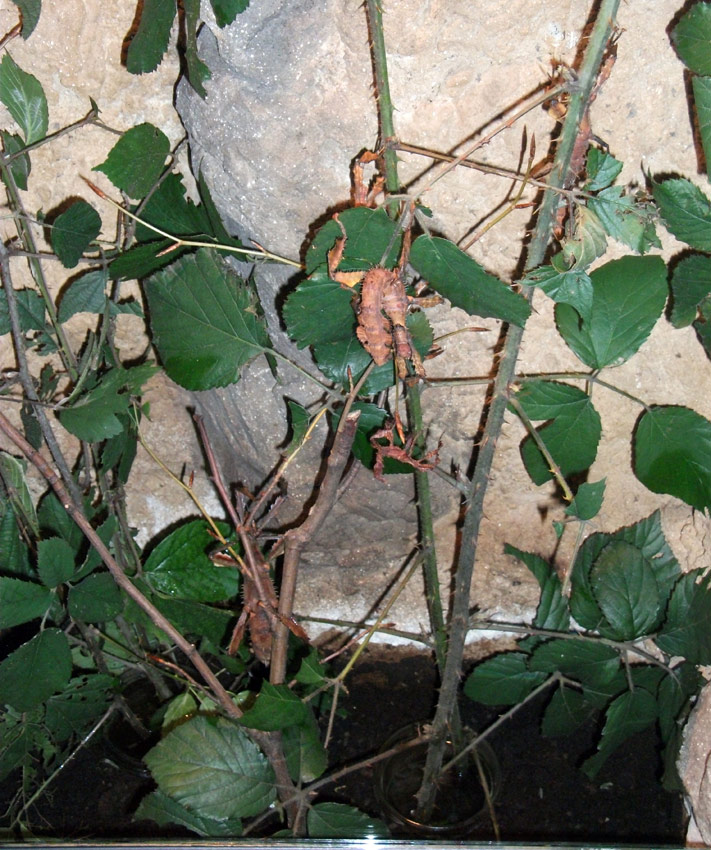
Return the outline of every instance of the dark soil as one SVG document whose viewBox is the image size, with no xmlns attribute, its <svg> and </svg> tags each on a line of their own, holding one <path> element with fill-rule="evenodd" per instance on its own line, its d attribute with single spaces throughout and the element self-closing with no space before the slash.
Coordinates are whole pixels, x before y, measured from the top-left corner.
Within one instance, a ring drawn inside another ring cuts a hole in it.
<svg viewBox="0 0 711 850">
<path fill-rule="evenodd" d="M 594 750 L 597 729 L 592 725 L 574 737 L 562 739 L 543 738 L 539 733 L 540 716 L 547 697 L 526 706 L 489 739 L 500 761 L 502 783 L 495 809 L 503 841 L 554 841 L 684 845 L 685 819 L 681 796 L 664 792 L 658 779 L 661 769 L 656 736 L 652 732 L 635 735 L 608 761 L 594 783 L 578 770 L 579 763 Z M 338 705 L 348 713 L 336 719 L 330 752 L 332 764 L 358 760 L 377 751 L 392 734 L 405 725 L 430 718 L 435 697 L 435 676 L 429 656 L 407 650 L 373 649 L 356 666 L 348 680 L 348 694 L 342 694 Z M 151 779 L 128 771 L 102 743 L 82 750 L 31 814 L 37 833 L 65 838 L 196 837 L 182 830 L 160 830 L 151 822 L 134 822 L 131 815 L 141 797 L 151 788 Z M 327 790 L 327 799 L 349 802 L 370 813 L 378 815 L 372 767 L 347 776 Z M 465 723 L 480 731 L 499 715 L 497 711 L 467 702 L 463 707 Z M 465 837 L 471 840 L 488 840 L 494 838 L 489 818 L 483 817 Z M 3 809 L 11 791 L 8 781 L 0 789 L 0 805 Z"/>
</svg>

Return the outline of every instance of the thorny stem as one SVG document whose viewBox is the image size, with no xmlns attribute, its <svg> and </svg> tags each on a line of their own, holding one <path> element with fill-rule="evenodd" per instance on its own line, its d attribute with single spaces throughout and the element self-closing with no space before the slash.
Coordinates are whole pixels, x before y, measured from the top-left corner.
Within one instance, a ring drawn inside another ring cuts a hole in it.
<svg viewBox="0 0 711 850">
<path fill-rule="evenodd" d="M 470 486 L 469 498 L 462 528 L 460 548 L 455 573 L 455 582 L 446 665 L 433 724 L 433 739 L 429 747 L 422 784 L 418 793 L 418 816 L 426 821 L 431 814 L 435 800 L 436 780 L 440 773 L 447 736 L 455 709 L 468 622 L 470 593 L 485 496 L 497 441 L 501 432 L 523 333 L 522 327 L 509 328 L 494 382 L 492 399 Z M 576 89 L 571 95 L 549 179 L 550 186 L 564 186 L 574 148 L 611 32 L 620 0 L 602 0 L 583 59 Z M 530 270 L 543 262 L 557 213 L 558 197 L 555 192 L 545 192 L 526 258 L 525 269 Z M 532 292 L 527 287 L 524 294 L 530 300 Z"/>
<path fill-rule="evenodd" d="M 417 499 L 417 510 L 420 540 L 422 547 L 426 600 L 432 633 L 435 641 L 435 653 L 440 674 L 444 670 L 445 648 L 445 624 L 439 582 L 429 479 L 426 471 L 415 469 L 414 476 Z M 366 6 L 370 33 L 372 41 L 372 54 L 382 142 L 395 142 L 395 133 L 393 115 L 394 110 L 389 88 L 382 11 L 382 0 L 367 0 Z M 419 386 L 415 383 L 409 387 L 406 400 L 410 428 L 416 436 L 416 449 L 423 449 L 425 437 Z M 400 191 L 396 152 L 389 143 L 384 154 L 385 181 L 388 192 L 394 194 Z"/>
<path fill-rule="evenodd" d="M 91 545 L 97 552 L 118 586 L 145 612 L 156 627 L 165 633 L 172 642 L 185 654 L 212 692 L 216 701 L 228 717 L 237 721 L 243 714 L 196 648 L 147 598 L 128 578 L 85 516 L 72 502 L 58 475 L 40 453 L 31 446 L 17 429 L 0 412 L 0 429 L 45 479 L 57 496 L 64 509 L 78 526 Z M 293 822 L 296 812 L 289 804 L 294 795 L 294 786 L 284 759 L 278 735 L 247 729 L 246 731 L 266 754 L 275 772 L 278 793 L 286 808 L 289 821 Z"/>
</svg>

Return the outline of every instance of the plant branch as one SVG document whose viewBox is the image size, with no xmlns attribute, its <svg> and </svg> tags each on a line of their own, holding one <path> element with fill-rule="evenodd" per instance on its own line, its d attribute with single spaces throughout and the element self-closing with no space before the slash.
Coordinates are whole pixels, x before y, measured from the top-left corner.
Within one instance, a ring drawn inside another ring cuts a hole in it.
<svg viewBox="0 0 711 850">
<path fill-rule="evenodd" d="M 446 665 L 433 724 L 433 741 L 429 747 L 422 784 L 418 793 L 418 816 L 427 819 L 433 809 L 437 778 L 440 772 L 448 733 L 457 704 L 457 695 L 468 622 L 470 593 L 484 503 L 497 442 L 501 432 L 523 333 L 522 327 L 514 326 L 509 328 L 498 366 L 484 432 L 470 485 L 469 498 L 462 528 L 460 548 L 456 566 L 454 594 Z M 549 180 L 552 186 L 565 186 L 573 152 L 613 26 L 619 0 L 602 0 L 583 60 L 577 88 L 571 96 Z M 530 270 L 543 262 L 556 218 L 558 197 L 554 192 L 547 192 L 544 196 L 526 258 L 525 269 Z M 532 293 L 527 287 L 524 294 L 530 300 Z M 469 149 L 461 159 L 471 154 Z M 455 166 L 450 162 L 448 170 Z"/>
</svg>

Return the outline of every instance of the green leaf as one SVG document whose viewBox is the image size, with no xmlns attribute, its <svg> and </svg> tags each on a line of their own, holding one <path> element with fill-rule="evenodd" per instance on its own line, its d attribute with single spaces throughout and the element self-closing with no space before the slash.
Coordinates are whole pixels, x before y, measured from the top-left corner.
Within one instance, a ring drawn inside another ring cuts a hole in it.
<svg viewBox="0 0 711 850">
<path fill-rule="evenodd" d="M 613 541 L 604 548 L 593 564 L 590 574 L 591 587 L 600 608 L 611 627 L 611 631 L 601 628 L 601 633 L 619 640 L 632 640 L 645 636 L 658 621 L 661 601 L 653 569 L 640 550 L 632 544 L 622 541 Z"/>
<path fill-rule="evenodd" d="M 590 687 L 596 688 L 605 687 L 614 679 L 620 668 L 620 659 L 618 654 L 613 648 L 601 643 L 579 639 L 560 639 L 547 640 L 535 649 L 528 664 L 530 670 L 548 673 L 559 671 L 567 677 L 573 678 Z"/>
<path fill-rule="evenodd" d="M 123 598 L 120 591 L 111 575 L 107 573 L 96 573 L 89 576 L 70 589 L 67 603 L 69 615 L 76 620 L 92 623 L 112 621 L 123 610 Z"/>
<path fill-rule="evenodd" d="M 309 838 L 365 838 L 378 837 L 385 838 L 389 836 L 388 829 L 383 821 L 371 817 L 354 807 L 345 804 L 332 802 L 325 802 L 313 805 L 308 812 L 307 821 L 307 826 Z"/>
<path fill-rule="evenodd" d="M 60 629 L 45 629 L 13 652 L 0 664 L 0 703 L 7 703 L 19 712 L 29 711 L 38 706 L 53 694 L 63 689 L 69 680 L 72 666 L 71 655 L 66 635 Z"/>
<path fill-rule="evenodd" d="M 28 187 L 28 178 L 31 171 L 31 162 L 28 154 L 23 154 L 11 160 L 8 166 L 11 172 L 16 185 L 21 190 L 26 191 Z M 22 150 L 25 146 L 24 142 L 18 134 L 12 134 L 4 130 L 0 130 L 0 135 L 6 155 L 10 156 L 17 153 Z"/>
<path fill-rule="evenodd" d="M 135 422 L 131 416 L 119 414 L 117 418 L 122 426 L 121 432 L 105 441 L 100 456 L 100 465 L 102 473 L 114 468 L 118 478 L 122 483 L 126 484 L 137 450 L 138 435 Z"/>
<path fill-rule="evenodd" d="M 707 176 L 711 175 L 711 77 L 692 76 L 692 87 L 697 118 L 697 124 L 703 147 Z"/>
<path fill-rule="evenodd" d="M 299 284 L 287 299 L 283 309 L 283 316 L 289 336 L 296 342 L 299 348 L 331 342 L 351 343 L 355 336 L 356 319 L 352 305 L 354 294 L 329 278 L 325 272 L 320 272 Z"/>
<path fill-rule="evenodd" d="M 170 151 L 170 140 L 160 129 L 149 123 L 144 123 L 127 130 L 110 151 L 105 161 L 91 170 L 103 172 L 115 186 L 132 198 L 138 199 L 148 194 L 160 176 Z"/>
<path fill-rule="evenodd" d="M 597 713 L 598 708 L 587 700 L 582 692 L 569 687 L 562 686 L 555 691 L 545 711 L 541 725 L 542 734 L 549 737 L 565 736 L 573 733 L 584 723 Z"/>
<path fill-rule="evenodd" d="M 244 726 L 265 731 L 276 731 L 292 725 L 305 722 L 308 712 L 306 705 L 285 685 L 275 685 L 265 682 L 255 702 L 254 706 L 245 712 L 239 723 Z"/>
<path fill-rule="evenodd" d="M 101 229 L 101 218 L 94 208 L 85 201 L 80 199 L 74 202 L 54 220 L 51 231 L 51 241 L 53 250 L 65 268 L 74 268 L 78 263 L 84 252 L 99 234 Z"/>
<path fill-rule="evenodd" d="M 580 520 L 584 521 L 588 521 L 594 518 L 600 511 L 605 493 L 606 479 L 595 482 L 584 483 L 580 485 L 572 502 L 565 510 L 566 515 L 575 517 Z"/>
<path fill-rule="evenodd" d="M 396 224 L 383 208 L 375 210 L 365 207 L 354 207 L 345 210 L 339 214 L 339 220 L 346 232 L 347 238 L 338 270 L 343 271 L 365 270 L 381 265 L 387 268 L 393 268 L 397 263 L 403 238 L 397 234 Z M 320 270 L 327 275 L 328 253 L 335 243 L 343 234 L 337 222 L 331 218 L 317 233 L 306 254 L 305 268 L 308 275 Z M 386 251 L 390 252 L 383 260 Z"/>
<path fill-rule="evenodd" d="M 0 99 L 23 132 L 25 144 L 29 145 L 44 138 L 47 134 L 48 122 L 48 109 L 45 94 L 39 81 L 32 75 L 23 71 L 6 51 L 0 63 Z"/>
<path fill-rule="evenodd" d="M 542 558 L 532 553 L 522 551 L 506 543 L 504 552 L 517 558 L 525 564 L 537 579 L 541 590 L 539 603 L 533 625 L 538 629 L 567 630 L 570 624 L 570 614 L 567 601 L 562 594 L 561 582 L 554 568 Z"/>
<path fill-rule="evenodd" d="M 64 290 L 59 301 L 58 318 L 60 323 L 64 323 L 75 314 L 80 313 L 103 314 L 107 302 L 106 287 L 108 280 L 106 269 L 102 268 L 92 270 L 73 280 Z"/>
<path fill-rule="evenodd" d="M 45 307 L 43 299 L 34 289 L 23 289 L 15 292 L 17 302 L 21 331 L 40 330 L 45 330 Z M 0 336 L 10 332 L 11 328 L 6 294 L 4 288 L 0 292 Z"/>
<path fill-rule="evenodd" d="M 30 531 L 34 537 L 39 536 L 39 524 L 33 501 L 25 477 L 25 464 L 5 451 L 0 451 L 0 476 L 15 514 Z"/>
<path fill-rule="evenodd" d="M 204 837 L 224 838 L 241 836 L 242 832 L 241 820 L 237 818 L 218 819 L 208 818 L 187 808 L 161 791 L 154 791 L 142 799 L 134 816 L 134 820 L 152 820 L 160 826 L 175 824 L 182 826 Z"/>
<path fill-rule="evenodd" d="M 288 770 L 293 781 L 299 783 L 310 782 L 321 776 L 328 766 L 328 755 L 321 740 L 320 730 L 312 712 L 308 709 L 305 719 L 297 725 L 288 726 L 282 730 L 282 739 Z"/>
<path fill-rule="evenodd" d="M 629 691 L 616 698 L 609 707 L 606 713 L 606 719 L 597 753 L 586 761 L 582 768 L 588 777 L 594 778 L 604 763 L 611 754 L 623 741 L 654 723 L 657 716 L 657 704 L 652 694 L 638 686 L 634 691 Z"/>
<path fill-rule="evenodd" d="M 662 628 L 656 638 L 656 642 L 661 650 L 672 656 L 681 656 L 694 665 L 700 664 L 706 665 L 711 663 L 711 577 L 703 575 L 703 570 L 697 569 L 682 575 L 673 589 Z"/>
<path fill-rule="evenodd" d="M 691 706 L 691 701 L 703 686 L 705 681 L 700 672 L 692 661 L 685 661 L 673 667 L 673 675 L 665 675 L 659 685 L 657 697 L 659 716 L 659 725 L 662 741 L 667 742 L 672 740 L 684 721 Z"/>
<path fill-rule="evenodd" d="M 41 9 L 41 0 L 12 0 L 20 11 L 22 18 L 22 25 L 21 34 L 23 39 L 27 40 L 34 30 L 39 20 Z"/>
<path fill-rule="evenodd" d="M 176 242 L 166 238 L 137 245 L 119 254 L 109 265 L 109 277 L 114 280 L 142 279 L 167 266 L 176 261 L 187 253 L 191 253 L 192 249 L 187 247 L 174 247 L 173 250 L 167 251 Z"/>
<path fill-rule="evenodd" d="M 549 420 L 546 424 L 536 430 L 564 476 L 588 469 L 595 459 L 601 434 L 601 423 L 599 415 L 593 406 L 590 397 L 577 387 L 549 381 L 526 381 L 516 398 L 532 421 Z M 528 474 L 536 485 L 541 485 L 554 477 L 548 463 L 533 439 L 529 436 L 521 444 L 521 455 Z"/>
<path fill-rule="evenodd" d="M 75 554 L 71 546 L 64 540 L 58 537 L 51 537 L 38 542 L 38 560 L 37 567 L 39 576 L 45 586 L 49 588 L 54 588 L 70 579 L 75 572 Z"/>
<path fill-rule="evenodd" d="M 85 543 L 83 534 L 81 530 L 68 514 L 54 492 L 50 490 L 42 496 L 37 507 L 37 513 L 40 529 L 45 536 L 58 536 L 67 541 L 77 556 Z"/>
<path fill-rule="evenodd" d="M 711 303 L 706 299 L 700 306 L 699 311 L 699 318 L 693 324 L 696 334 L 708 357 L 711 358 Z"/>
<path fill-rule="evenodd" d="M 674 267 L 671 279 L 672 299 L 672 309 L 670 319 L 674 327 L 679 328 L 690 325 L 696 318 L 699 305 L 711 294 L 711 257 L 699 254 L 692 254 L 680 260 Z"/>
<path fill-rule="evenodd" d="M 34 572 L 30 566 L 28 554 L 28 547 L 20 531 L 14 509 L 9 505 L 0 519 L 0 568 L 2 572 L 21 576 L 34 577 Z"/>
<path fill-rule="evenodd" d="M 609 365 L 618 365 L 631 357 L 645 341 L 663 310 L 667 295 L 666 266 L 659 256 L 638 257 L 628 256 L 607 263 L 590 274 L 593 285 L 593 302 L 590 321 L 582 321 L 578 313 L 566 304 L 557 304 L 555 312 L 558 329 L 568 345 L 581 360 L 592 368 L 599 369 Z"/>
<path fill-rule="evenodd" d="M 635 429 L 633 442 L 635 476 L 652 492 L 672 495 L 701 511 L 711 506 L 711 422 L 692 410 L 678 406 L 655 406 L 646 410 L 640 418 Z"/>
<path fill-rule="evenodd" d="M 249 5 L 249 0 L 210 0 L 211 5 L 215 16 L 216 22 L 221 29 L 233 22 L 238 14 L 244 12 Z"/>
<path fill-rule="evenodd" d="M 569 304 L 585 321 L 589 321 L 591 316 L 593 297 L 592 281 L 584 269 L 575 267 L 569 270 L 565 269 L 562 255 L 556 255 L 552 261 L 552 265 L 544 266 L 535 269 L 527 274 L 523 281 L 526 285 L 537 286 L 555 302 Z M 563 269 L 557 267 L 562 261 Z"/>
<path fill-rule="evenodd" d="M 204 81 L 210 78 L 211 74 L 207 65 L 199 58 L 197 44 L 197 33 L 200 26 L 200 0 L 183 0 L 182 5 L 185 17 L 185 61 L 187 68 L 187 78 L 194 89 L 202 98 L 206 97 L 206 91 L 203 85 Z"/>
<path fill-rule="evenodd" d="M 524 297 L 512 290 L 497 278 L 487 273 L 478 263 L 449 240 L 423 235 L 415 240 L 410 253 L 410 262 L 417 272 L 426 279 L 430 287 L 449 300 L 451 304 L 464 310 L 469 314 L 484 317 L 493 317 L 523 327 L 530 313 L 530 306 Z"/>
<path fill-rule="evenodd" d="M 585 191 L 595 192 L 610 186 L 619 175 L 623 167 L 623 163 L 618 160 L 613 156 L 595 147 L 591 147 L 588 152 L 586 163 L 586 176 Z"/>
<path fill-rule="evenodd" d="M 711 4 L 702 1 L 691 6 L 679 20 L 671 33 L 671 39 L 679 57 L 689 70 L 695 73 L 707 75 L 711 74 Z"/>
<path fill-rule="evenodd" d="M 661 244 L 656 234 L 654 224 L 655 211 L 653 206 L 645 201 L 642 197 L 627 195 L 622 187 L 609 186 L 598 193 L 596 197 L 589 199 L 588 204 L 610 236 L 639 253 L 645 253 L 652 247 L 661 248 Z"/>
<path fill-rule="evenodd" d="M 153 71 L 158 67 L 167 49 L 173 22 L 177 9 L 175 0 L 143 0 L 140 22 L 137 30 L 131 39 L 126 56 L 126 69 L 133 74 L 140 74 Z"/>
<path fill-rule="evenodd" d="M 133 397 L 141 394 L 145 383 L 158 369 L 153 364 L 148 363 L 126 369 L 119 367 L 113 368 L 99 378 L 97 385 L 83 394 L 69 407 L 62 410 L 59 415 L 62 425 L 73 435 L 88 442 L 97 442 L 118 435 L 124 427 L 119 416 L 129 409 Z"/>
<path fill-rule="evenodd" d="M 175 598 L 200 602 L 210 602 L 223 601 L 234 597 L 239 590 L 240 574 L 237 568 L 216 566 L 206 554 L 215 546 L 216 540 L 208 531 L 209 526 L 204 519 L 190 521 L 181 525 L 161 541 L 153 550 L 144 565 L 144 576 L 154 591 Z M 229 535 L 230 528 L 226 523 L 216 523 L 222 534 Z"/>
<path fill-rule="evenodd" d="M 182 632 L 186 634 L 208 639 L 216 645 L 220 644 L 224 638 L 229 626 L 234 624 L 234 616 L 231 612 L 212 607 L 201 603 L 152 595 L 151 600 L 162 613 Z"/>
<path fill-rule="evenodd" d="M 292 435 L 287 450 L 287 454 L 292 454 L 300 447 L 308 431 L 310 420 L 309 412 L 301 405 L 287 398 L 288 416 Z"/>
<path fill-rule="evenodd" d="M 663 220 L 668 230 L 678 239 L 699 250 L 711 252 L 711 204 L 705 194 L 690 181 L 684 178 L 671 178 L 659 183 L 653 183 L 653 194 Z"/>
<path fill-rule="evenodd" d="M 186 389 L 206 389 L 228 385 L 239 380 L 242 368 L 257 356 L 269 350 L 269 340 L 253 292 L 214 252 L 203 249 L 179 260 L 169 267 L 154 274 L 145 283 L 146 294 L 150 308 L 154 342 L 169 376 Z"/>
<path fill-rule="evenodd" d="M 489 705 L 512 705 L 520 702 L 528 696 L 533 690 L 547 679 L 546 673 L 529 670 L 527 664 L 528 656 L 520 652 L 503 652 L 479 664 L 468 678 L 464 686 L 464 693 L 469 699 Z"/>
<path fill-rule="evenodd" d="M 307 685 L 319 685 L 323 683 L 327 675 L 326 668 L 321 663 L 316 649 L 312 647 L 307 656 L 302 659 L 301 664 L 295 678 L 299 683 Z"/>
<path fill-rule="evenodd" d="M 48 589 L 36 583 L 16 578 L 0 577 L 0 629 L 7 629 L 30 621 L 43 616 L 51 605 L 54 597 Z"/>
<path fill-rule="evenodd" d="M 564 239 L 561 253 L 562 259 L 568 267 L 587 268 L 591 263 L 605 252 L 607 247 L 607 235 L 597 215 L 588 206 L 578 205 L 575 210 L 575 229 L 572 237 Z"/>
<path fill-rule="evenodd" d="M 46 703 L 45 722 L 51 732 L 53 739 L 60 742 L 68 739 L 73 735 L 81 735 L 105 712 L 112 699 L 117 680 L 112 676 L 100 674 L 80 676 L 73 678 L 62 692 L 51 697 Z"/>
<path fill-rule="evenodd" d="M 176 728 L 160 741 L 145 757 L 145 761 L 158 785 L 159 789 L 189 809 L 197 811 L 203 816 L 216 819 L 239 818 L 257 815 L 269 806 L 276 798 L 274 773 L 265 756 L 241 728 L 226 719 L 198 716 Z"/>
</svg>

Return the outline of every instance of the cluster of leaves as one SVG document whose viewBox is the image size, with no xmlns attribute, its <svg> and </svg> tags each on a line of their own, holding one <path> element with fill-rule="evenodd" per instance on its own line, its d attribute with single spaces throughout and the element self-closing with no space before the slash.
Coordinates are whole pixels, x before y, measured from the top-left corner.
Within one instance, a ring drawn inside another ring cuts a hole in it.
<svg viewBox="0 0 711 850">
<path fill-rule="evenodd" d="M 595 533 L 586 538 L 573 565 L 570 597 L 563 596 L 560 579 L 551 564 L 539 556 L 507 545 L 506 552 L 520 559 L 536 577 L 542 593 L 532 630 L 535 634 L 519 643 L 519 651 L 503 653 L 480 664 L 467 680 L 463 692 L 472 699 L 491 705 L 517 704 L 547 681 L 557 684 L 542 721 L 543 733 L 553 736 L 568 735 L 599 713 L 605 716 L 597 752 L 585 761 L 582 769 L 593 778 L 611 753 L 628 737 L 657 723 L 665 749 L 665 786 L 679 788 L 675 765 L 683 725 L 703 679 L 697 667 L 711 662 L 711 586 L 700 569 L 684 574 L 664 537 L 658 512 L 642 521 L 611 534 Z M 644 641 L 646 652 L 635 655 L 635 643 Z"/>
</svg>

